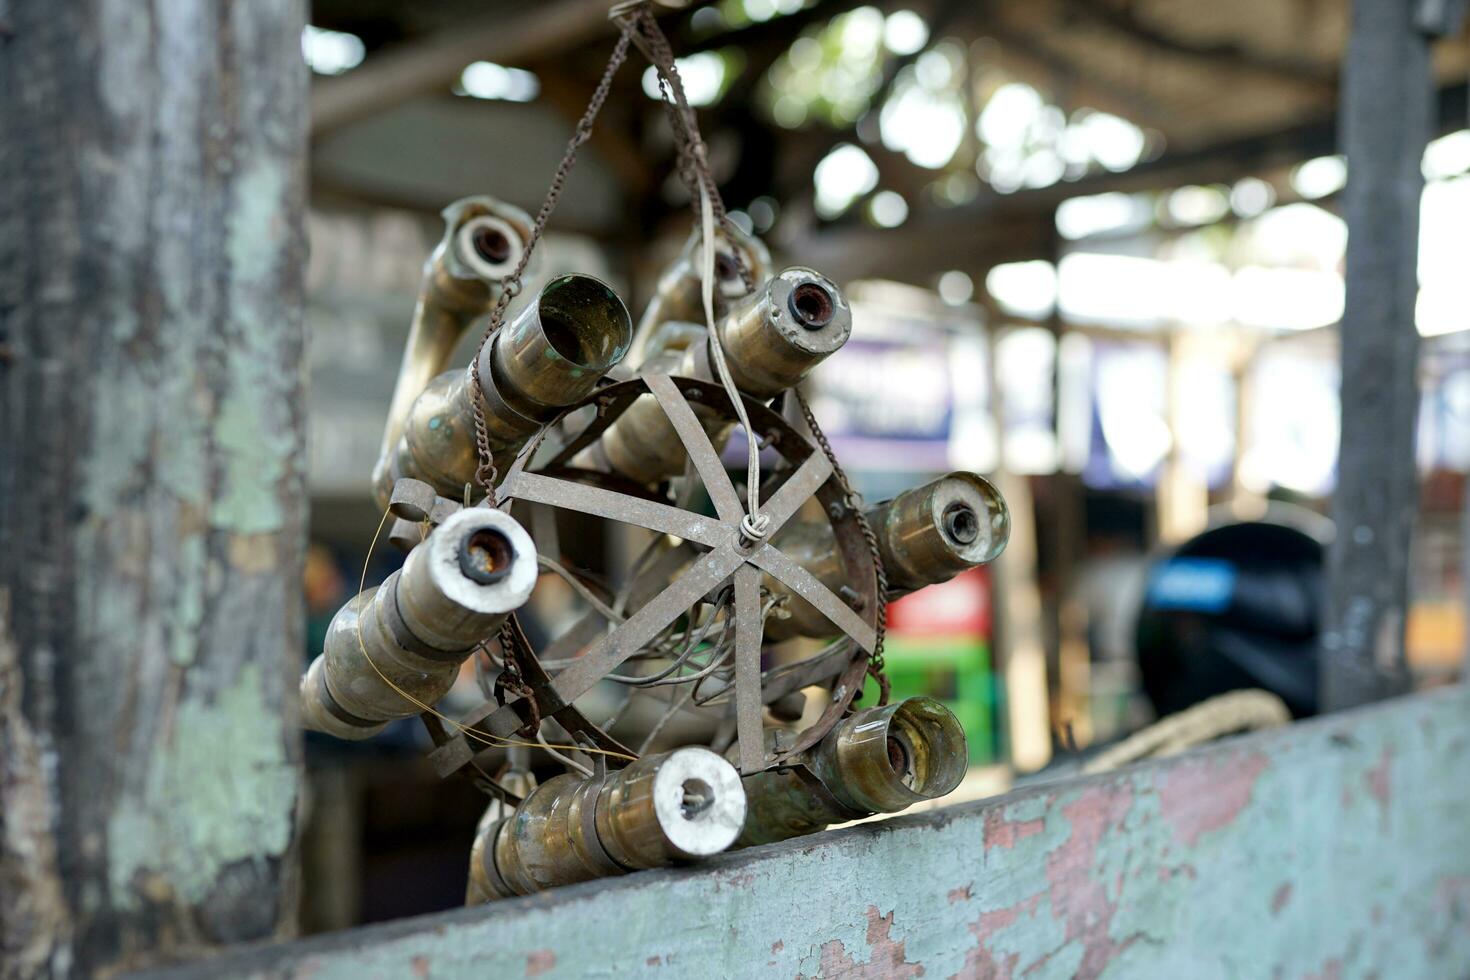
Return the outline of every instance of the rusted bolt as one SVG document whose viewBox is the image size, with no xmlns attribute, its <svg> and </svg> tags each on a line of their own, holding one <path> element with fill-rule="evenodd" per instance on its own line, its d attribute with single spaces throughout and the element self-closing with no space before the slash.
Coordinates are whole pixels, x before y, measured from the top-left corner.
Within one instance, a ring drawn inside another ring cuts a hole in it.
<svg viewBox="0 0 1470 980">
<path fill-rule="evenodd" d="M 865 605 L 865 600 L 863 596 L 858 593 L 849 585 L 845 584 L 839 587 L 838 594 L 846 601 L 848 605 L 857 610 L 863 609 Z"/>
</svg>

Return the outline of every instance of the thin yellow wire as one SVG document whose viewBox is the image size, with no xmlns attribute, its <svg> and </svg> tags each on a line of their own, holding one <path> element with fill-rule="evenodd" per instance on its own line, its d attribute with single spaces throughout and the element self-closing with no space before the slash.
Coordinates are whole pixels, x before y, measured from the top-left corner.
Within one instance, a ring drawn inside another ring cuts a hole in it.
<svg viewBox="0 0 1470 980">
<path fill-rule="evenodd" d="M 588 746 L 531 742 L 508 739 L 464 725 L 422 702 L 398 686 L 381 670 L 368 653 L 361 632 L 361 614 L 359 614 L 355 627 L 360 652 L 384 683 L 406 700 L 423 711 L 452 726 L 465 735 L 476 739 L 488 746 L 520 746 L 532 748 L 544 747 L 621 758 L 634 763 L 639 757 L 625 753 Z M 386 508 L 373 536 L 364 560 L 359 585 L 359 596 L 365 589 L 365 581 L 371 558 L 391 511 Z"/>
</svg>

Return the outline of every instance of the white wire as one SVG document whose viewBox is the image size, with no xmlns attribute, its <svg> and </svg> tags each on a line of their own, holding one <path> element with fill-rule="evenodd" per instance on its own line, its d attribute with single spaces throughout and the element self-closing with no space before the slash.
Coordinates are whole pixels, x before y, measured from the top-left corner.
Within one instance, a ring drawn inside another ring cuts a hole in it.
<svg viewBox="0 0 1470 980">
<path fill-rule="evenodd" d="M 747 512 L 741 522 L 741 530 L 751 541 L 762 541 L 766 536 L 770 522 L 769 517 L 760 513 L 760 448 L 746 411 L 741 394 L 735 384 L 727 363 L 713 313 L 714 264 L 715 253 L 713 209 L 706 182 L 699 179 L 702 234 L 701 265 L 701 292 L 712 354 L 720 381 L 731 401 L 746 434 L 748 446 L 747 492 Z"/>
</svg>

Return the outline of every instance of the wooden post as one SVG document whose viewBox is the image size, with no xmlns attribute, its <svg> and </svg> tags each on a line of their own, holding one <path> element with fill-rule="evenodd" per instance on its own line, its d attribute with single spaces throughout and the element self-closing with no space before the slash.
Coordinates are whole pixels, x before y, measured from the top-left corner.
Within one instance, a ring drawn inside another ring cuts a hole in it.
<svg viewBox="0 0 1470 980">
<path fill-rule="evenodd" d="M 1416 377 L 1419 339 L 1415 324 L 1419 214 L 1423 180 L 1419 162 L 1431 132 L 1435 103 L 1429 56 L 1429 38 L 1416 28 L 1412 0 L 1352 0 L 1353 26 L 1345 64 L 1341 112 L 1341 139 L 1350 167 L 1344 202 L 1349 233 L 1346 263 L 1346 302 L 1342 325 L 1342 433 L 1333 514 L 1338 532 L 1330 554 L 1328 610 L 1322 650 L 1322 704 L 1332 711 L 1400 692 L 1408 688 L 1404 644 L 1410 542 L 1418 501 L 1414 448 L 1419 391 Z"/>
<path fill-rule="evenodd" d="M 300 746 L 289 704 L 304 655 L 301 586 L 305 514 L 302 347 L 307 72 L 300 59 L 303 0 L 11 0 L 0 40 L 0 551 L 0 953 L 6 976 L 92 976 L 186 958 L 229 943 L 280 936 L 292 917 L 292 861 Z"/>
</svg>

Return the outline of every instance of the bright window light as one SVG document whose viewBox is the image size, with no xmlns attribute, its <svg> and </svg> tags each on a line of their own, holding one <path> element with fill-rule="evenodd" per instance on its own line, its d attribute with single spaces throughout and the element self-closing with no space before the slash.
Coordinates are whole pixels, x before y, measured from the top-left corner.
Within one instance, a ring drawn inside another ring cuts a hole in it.
<svg viewBox="0 0 1470 980">
<path fill-rule="evenodd" d="M 1470 330 L 1470 283 L 1463 279 L 1457 282 L 1442 282 L 1420 289 L 1416 305 L 1416 322 L 1419 333 L 1423 336 L 1429 337 Z"/>
<path fill-rule="evenodd" d="M 1228 213 L 1230 206 L 1226 193 L 1216 186 L 1184 186 L 1170 193 L 1166 200 L 1166 210 L 1171 220 L 1182 225 L 1203 225 L 1218 221 Z"/>
<path fill-rule="evenodd" d="M 818 163 L 813 176 L 816 192 L 814 205 L 819 215 L 826 218 L 836 217 L 848 208 L 854 200 L 870 191 L 876 186 L 879 175 L 876 165 L 862 149 L 852 144 L 840 144 Z"/>
<path fill-rule="evenodd" d="M 1254 263 L 1267 266 L 1313 267 L 1324 270 L 1337 270 L 1343 258 L 1347 237 L 1347 228 L 1342 218 L 1314 204 L 1297 203 L 1271 209 L 1241 227 L 1249 237 L 1249 254 Z"/>
<path fill-rule="evenodd" d="M 880 128 L 884 145 L 895 152 L 902 152 L 913 164 L 930 169 L 941 169 L 952 159 L 963 138 L 965 125 L 963 108 L 957 94 L 950 92 L 934 92 L 918 84 L 911 84 L 886 101 L 880 113 Z"/>
<path fill-rule="evenodd" d="M 1121 172 L 1131 168 L 1141 159 L 1147 143 L 1147 138 L 1141 129 L 1125 119 L 1108 113 L 1091 111 L 1073 125 L 1081 130 L 1081 137 L 1090 155 L 1110 171 Z"/>
<path fill-rule="evenodd" d="M 723 92 L 726 79 L 726 61 L 721 53 L 714 51 L 704 51 L 676 60 L 676 65 L 686 98 L 691 106 L 706 106 L 716 103 Z M 654 66 L 648 66 L 642 77 L 642 88 L 648 97 L 656 100 L 660 98 L 658 75 Z"/>
<path fill-rule="evenodd" d="M 1273 187 L 1265 181 L 1254 177 L 1240 179 L 1232 188 L 1229 196 L 1230 206 L 1237 215 L 1248 218 L 1264 213 L 1275 201 L 1276 195 Z"/>
<path fill-rule="evenodd" d="M 1234 283 L 1234 318 L 1247 325 L 1287 330 L 1302 330 L 1326 326 L 1337 322 L 1342 316 L 1344 297 L 1343 279 L 1337 272 L 1320 270 L 1247 266 L 1236 273 Z"/>
<path fill-rule="evenodd" d="M 536 75 L 526 70 L 505 67 L 491 62 L 479 61 L 467 66 L 462 73 L 459 88 L 462 94 L 481 99 L 526 102 L 533 101 L 540 92 L 540 83 Z"/>
<path fill-rule="evenodd" d="M 1463 297 L 1470 293 L 1466 273 L 1470 242 L 1470 176 L 1449 180 L 1435 181 L 1424 188 L 1421 205 L 1418 272 L 1420 284 L 1437 296 L 1456 295 Z M 1470 304 L 1466 304 L 1461 315 L 1461 323 L 1470 313 Z M 1425 301 L 1421 296 L 1421 308 Z"/>
<path fill-rule="evenodd" d="M 970 276 L 960 270 L 949 270 L 941 275 L 937 284 L 937 290 L 942 300 L 947 304 L 957 306 L 967 302 L 973 297 L 974 285 Z"/>
<path fill-rule="evenodd" d="M 1033 120 L 1039 115 L 1044 105 L 1044 101 L 1035 89 L 1023 83 L 1009 83 L 996 90 L 981 112 L 977 121 L 977 133 L 986 144 L 995 147 L 1010 147 L 1022 145 Z"/>
<path fill-rule="evenodd" d="M 996 265 L 990 270 L 986 279 L 986 289 L 1002 311 L 1014 315 L 1037 319 L 1050 315 L 1057 300 L 1057 272 L 1051 263 L 1041 260 Z"/>
<path fill-rule="evenodd" d="M 1423 173 L 1428 180 L 1437 180 L 1458 175 L 1470 170 L 1470 130 L 1460 130 L 1434 140 L 1427 145 L 1423 160 Z"/>
<path fill-rule="evenodd" d="M 1145 257 L 1076 251 L 1063 257 L 1058 270 L 1060 310 L 1071 319 L 1113 326 L 1151 328 L 1172 322 L 1190 326 L 1217 324 L 1228 320 L 1231 279 L 1229 270 L 1217 262 L 1193 260 L 1164 261 Z"/>
<path fill-rule="evenodd" d="M 303 30 L 301 37 L 301 48 L 304 59 L 311 70 L 319 74 L 338 75 L 350 70 L 362 62 L 365 55 L 365 46 L 361 38 L 350 33 L 328 30 L 308 25 Z"/>
<path fill-rule="evenodd" d="M 909 211 L 908 205 L 902 195 L 890 190 L 885 190 L 874 195 L 869 206 L 870 214 L 874 222 L 885 229 L 900 226 L 907 218 Z"/>
<path fill-rule="evenodd" d="M 1058 205 L 1055 219 L 1058 233 L 1069 240 L 1076 240 L 1110 232 L 1136 230 L 1147 223 L 1153 209 L 1147 198 L 1116 192 L 1067 199 Z"/>
<path fill-rule="evenodd" d="M 920 15 L 911 10 L 898 10 L 888 15 L 884 22 L 883 39 L 885 46 L 894 53 L 900 55 L 911 55 L 922 49 L 927 42 L 929 34 L 928 26 Z"/>
<path fill-rule="evenodd" d="M 1347 166 L 1345 158 L 1341 156 L 1327 156 L 1305 161 L 1293 169 L 1290 179 L 1293 189 L 1302 197 L 1312 201 L 1339 192 L 1345 186 L 1347 175 Z"/>
<path fill-rule="evenodd" d="M 743 6 L 746 16 L 756 22 L 763 22 L 772 18 L 779 12 L 777 3 L 773 0 L 744 0 Z"/>
</svg>

